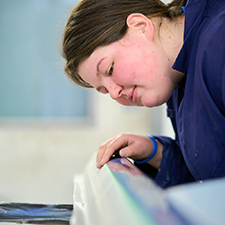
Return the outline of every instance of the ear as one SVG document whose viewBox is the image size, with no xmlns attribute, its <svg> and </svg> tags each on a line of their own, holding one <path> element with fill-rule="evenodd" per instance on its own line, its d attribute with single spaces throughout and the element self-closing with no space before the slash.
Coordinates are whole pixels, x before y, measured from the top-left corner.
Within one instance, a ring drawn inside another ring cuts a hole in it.
<svg viewBox="0 0 225 225">
<path fill-rule="evenodd" d="M 154 36 L 154 34 L 155 28 L 153 23 L 151 19 L 148 18 L 144 15 L 140 13 L 133 13 L 128 16 L 126 21 L 128 28 L 133 29 L 135 29 L 142 32 L 144 35 L 152 40 Z"/>
</svg>

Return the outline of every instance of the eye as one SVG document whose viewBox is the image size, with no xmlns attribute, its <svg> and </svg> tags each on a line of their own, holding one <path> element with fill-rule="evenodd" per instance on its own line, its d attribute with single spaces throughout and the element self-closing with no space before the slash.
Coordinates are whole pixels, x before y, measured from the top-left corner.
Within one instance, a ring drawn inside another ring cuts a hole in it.
<svg viewBox="0 0 225 225">
<path fill-rule="evenodd" d="M 108 72 L 108 75 L 111 76 L 113 74 L 114 64 L 115 63 L 113 63 Z"/>
</svg>

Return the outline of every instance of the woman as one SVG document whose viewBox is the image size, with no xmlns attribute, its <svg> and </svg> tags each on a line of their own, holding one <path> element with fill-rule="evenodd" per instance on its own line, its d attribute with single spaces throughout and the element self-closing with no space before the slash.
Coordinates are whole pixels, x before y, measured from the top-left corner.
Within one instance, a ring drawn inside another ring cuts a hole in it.
<svg viewBox="0 0 225 225">
<path fill-rule="evenodd" d="M 177 184 L 225 176 L 225 91 L 224 87 L 225 77 L 225 43 L 224 39 L 225 31 L 225 4 L 223 0 L 188 0 L 176 0 L 167 5 L 158 0 L 114 0 L 94 1 L 82 0 L 72 12 L 65 29 L 63 43 L 63 52 L 67 63 L 65 69 L 67 75 L 77 84 L 89 88 L 94 88 L 101 93 L 105 94 L 109 93 L 111 98 L 124 105 L 154 107 L 167 102 L 168 107 L 167 112 L 171 119 L 176 136 L 175 140 L 160 136 L 145 136 L 129 134 L 120 134 L 101 145 L 97 155 L 97 167 L 101 168 L 116 151 L 122 157 L 130 157 L 134 159 L 136 165 L 153 177 L 157 184 L 164 188 Z"/>
</svg>

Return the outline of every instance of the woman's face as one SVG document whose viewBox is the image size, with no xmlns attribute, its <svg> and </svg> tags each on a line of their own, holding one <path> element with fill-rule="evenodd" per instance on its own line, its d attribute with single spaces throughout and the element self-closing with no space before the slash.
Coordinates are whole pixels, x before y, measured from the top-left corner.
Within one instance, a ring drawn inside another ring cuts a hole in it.
<svg viewBox="0 0 225 225">
<path fill-rule="evenodd" d="M 109 93 L 112 99 L 123 105 L 134 106 L 142 106 L 151 107 L 158 106 L 166 102 L 170 97 L 176 85 L 173 79 L 173 75 L 174 71 L 171 67 L 173 62 L 168 58 L 159 42 L 155 41 L 155 39 L 149 40 L 143 32 L 136 30 L 128 30 L 127 34 L 122 39 L 107 46 L 97 48 L 90 56 L 79 64 L 78 72 L 82 79 L 90 84 L 101 93 L 105 94 Z"/>
</svg>

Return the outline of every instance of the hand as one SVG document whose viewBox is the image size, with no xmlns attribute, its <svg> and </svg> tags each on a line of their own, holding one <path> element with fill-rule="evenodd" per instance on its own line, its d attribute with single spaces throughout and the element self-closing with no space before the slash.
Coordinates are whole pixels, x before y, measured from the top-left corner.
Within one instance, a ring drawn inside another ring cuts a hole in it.
<svg viewBox="0 0 225 225">
<path fill-rule="evenodd" d="M 97 168 L 101 168 L 105 163 L 109 161 L 110 157 L 114 154 L 118 154 L 122 157 L 129 157 L 136 160 L 143 160 L 149 157 L 151 154 L 153 150 L 153 144 L 151 140 L 151 139 L 146 136 L 142 135 L 138 135 L 122 133 L 118 135 L 107 141 L 99 147 L 99 150 L 97 154 Z M 150 161 L 152 161 L 151 165 L 157 167 L 159 167 L 162 157 L 162 145 L 160 142 L 160 145 L 158 149 L 160 149 L 160 152 L 155 155 Z M 156 166 L 156 162 L 157 160 L 157 164 Z"/>
</svg>

